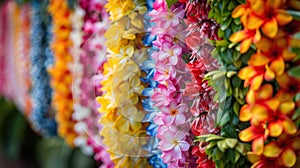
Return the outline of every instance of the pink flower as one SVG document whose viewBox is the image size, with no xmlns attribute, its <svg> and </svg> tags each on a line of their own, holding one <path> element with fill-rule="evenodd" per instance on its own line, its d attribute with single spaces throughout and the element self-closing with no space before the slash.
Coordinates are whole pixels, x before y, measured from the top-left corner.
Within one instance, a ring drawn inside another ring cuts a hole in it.
<svg viewBox="0 0 300 168">
<path fill-rule="evenodd" d="M 162 50 L 158 53 L 156 53 L 152 55 L 153 57 L 156 61 L 160 61 L 166 64 L 172 65 L 176 65 L 178 61 L 178 56 L 179 58 L 182 53 L 182 48 L 178 45 L 173 45 L 171 48 L 169 44 L 170 43 L 163 43 L 162 46 Z"/>
<path fill-rule="evenodd" d="M 162 82 L 168 80 L 169 78 L 173 78 L 174 79 L 176 75 L 175 68 L 174 70 L 173 66 L 164 64 L 161 62 L 157 62 L 155 66 L 156 70 L 156 71 L 154 75 L 154 80 L 159 81 L 157 82 Z"/>
<path fill-rule="evenodd" d="M 173 99 L 172 97 L 174 90 L 170 90 L 170 88 L 167 88 L 167 86 L 159 84 L 157 90 L 156 88 L 152 96 L 151 97 L 152 101 L 154 102 L 154 106 L 160 107 L 163 106 L 168 106 Z"/>
<path fill-rule="evenodd" d="M 190 144 L 185 141 L 186 137 L 186 135 L 184 132 L 180 131 L 175 132 L 167 131 L 169 132 L 165 132 L 165 136 L 163 137 L 159 143 L 159 149 L 167 152 L 163 152 L 162 156 L 162 160 L 163 158 L 164 162 L 169 163 L 169 161 L 177 160 L 182 158 L 182 152 L 189 150 Z"/>
<path fill-rule="evenodd" d="M 157 0 L 153 3 L 153 7 L 156 11 L 163 12 L 164 12 L 168 10 L 167 5 L 167 4 L 166 0 Z"/>
<path fill-rule="evenodd" d="M 163 118 L 164 123 L 167 125 L 171 125 L 174 121 L 176 125 L 180 125 L 185 123 L 186 122 L 186 118 L 184 114 L 187 110 L 187 105 L 185 104 L 181 104 L 177 105 L 173 100 L 168 107 L 162 107 L 161 110 L 164 115 Z"/>
</svg>

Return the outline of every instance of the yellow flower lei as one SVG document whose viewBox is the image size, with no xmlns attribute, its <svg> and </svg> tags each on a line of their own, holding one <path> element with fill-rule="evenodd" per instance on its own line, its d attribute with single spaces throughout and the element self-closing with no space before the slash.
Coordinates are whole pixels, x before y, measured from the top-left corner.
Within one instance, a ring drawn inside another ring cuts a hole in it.
<svg viewBox="0 0 300 168">
<path fill-rule="evenodd" d="M 50 0 L 50 2 L 48 10 L 52 16 L 53 26 L 53 35 L 52 48 L 54 55 L 55 59 L 55 63 L 51 69 L 48 70 L 52 78 L 51 84 L 53 88 L 53 104 L 56 108 L 57 112 L 56 119 L 58 123 L 58 134 L 65 139 L 68 144 L 72 146 L 74 145 L 73 142 L 74 139 L 77 135 L 73 128 L 75 123 L 75 122 L 72 118 L 73 108 L 72 83 L 72 74 L 70 69 L 70 65 L 73 60 L 70 50 L 72 46 L 72 42 L 69 36 L 72 29 L 71 20 L 70 22 L 71 12 L 66 1 L 58 0 Z"/>
<path fill-rule="evenodd" d="M 116 167 L 152 167 L 148 164 L 146 156 L 147 152 L 141 147 L 146 144 L 146 123 L 141 123 L 146 113 L 142 108 L 141 93 L 144 87 L 140 79 L 142 75 L 139 65 L 147 59 L 146 49 L 142 43 L 142 38 L 144 29 L 143 18 L 143 14 L 147 9 L 144 2 L 140 1 L 124 0 L 125 1 L 110 0 L 106 6 L 111 16 L 112 25 L 105 35 L 107 40 L 106 44 L 108 49 L 108 59 L 104 66 L 104 70 L 103 74 L 106 79 L 102 81 L 102 90 L 104 94 L 96 99 L 101 105 L 99 112 L 103 113 L 100 123 L 104 126 L 100 134 L 104 137 L 103 142 L 106 146 Z"/>
</svg>

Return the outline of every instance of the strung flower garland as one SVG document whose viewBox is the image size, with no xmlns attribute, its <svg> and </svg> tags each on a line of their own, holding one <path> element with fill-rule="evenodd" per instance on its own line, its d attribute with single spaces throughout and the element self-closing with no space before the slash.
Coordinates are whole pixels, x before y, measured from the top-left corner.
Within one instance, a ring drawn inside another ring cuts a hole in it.
<svg viewBox="0 0 300 168">
<path fill-rule="evenodd" d="M 16 85 L 21 86 L 22 86 L 18 92 L 18 97 L 17 95 L 14 101 L 16 103 L 18 107 L 24 114 L 27 118 L 29 112 L 31 111 L 30 94 L 29 95 L 30 89 L 30 75 L 29 68 L 30 70 L 29 64 L 30 64 L 29 60 L 30 38 L 29 40 L 30 34 L 29 36 L 30 28 L 30 20 L 29 13 L 30 9 L 29 6 L 23 6 L 22 8 L 16 5 L 13 16 L 14 32 L 13 39 L 14 37 L 14 54 L 13 61 L 15 64 L 14 69 L 16 77 L 15 81 Z M 21 28 L 22 26 L 22 30 L 21 32 Z"/>
<path fill-rule="evenodd" d="M 255 2 L 249 1 L 236 7 L 232 14 L 233 18 L 241 17 L 241 21 L 244 29 L 231 35 L 230 40 L 233 42 L 240 42 L 240 53 L 248 52 L 247 51 L 253 43 L 258 51 L 251 55 L 247 66 L 241 69 L 238 74 L 238 77 L 245 81 L 244 86 L 251 86 L 246 96 L 246 104 L 241 108 L 239 116 L 241 121 L 250 121 L 250 126 L 239 133 L 239 138 L 243 141 L 248 142 L 252 142 L 252 150 L 248 154 L 248 159 L 253 163 L 253 167 L 292 167 L 299 163 L 299 151 L 300 133 L 297 127 L 296 121 L 299 115 L 296 112 L 295 95 L 300 92 L 299 86 L 300 80 L 288 75 L 287 70 L 294 65 L 294 59 L 298 56 L 290 49 L 293 47 L 299 47 L 299 40 L 293 38 L 292 35 L 300 31 L 299 27 L 295 29 L 289 29 L 299 26 L 299 21 L 294 20 L 293 16 L 286 11 L 295 7 L 295 6 L 283 0 L 273 1 L 268 0 L 266 1 L 259 1 Z M 262 6 L 256 10 L 255 5 Z"/>
<path fill-rule="evenodd" d="M 217 60 L 211 57 L 211 52 L 213 48 L 208 42 L 208 39 L 218 40 L 217 32 L 218 26 L 214 20 L 207 17 L 210 10 L 210 6 L 206 0 L 200 1 L 188 1 L 185 8 L 186 12 L 187 22 L 188 27 L 187 30 L 186 44 L 192 51 L 190 59 L 191 60 L 187 65 L 192 75 L 192 81 L 186 84 L 184 95 L 190 96 L 193 101 L 190 110 L 194 117 L 195 117 L 191 125 L 191 130 L 194 135 L 197 136 L 209 134 L 216 134 L 220 131 L 215 126 L 217 104 L 213 101 L 214 91 L 212 87 L 208 85 L 208 80 L 205 80 L 205 74 L 210 71 L 218 69 L 218 65 Z M 205 152 L 205 149 L 208 143 L 201 143 L 194 144 L 192 154 L 197 157 L 197 167 L 201 168 L 204 167 L 215 167 L 215 165 L 211 159 L 209 159 Z"/>
<path fill-rule="evenodd" d="M 144 2 L 140 1 L 130 1 L 132 0 L 121 1 L 111 0 L 106 6 L 110 14 L 111 26 L 105 34 L 107 40 L 106 44 L 108 49 L 108 59 L 104 66 L 103 74 L 105 78 L 101 83 L 102 87 L 103 95 L 98 97 L 97 100 L 100 104 L 99 112 L 103 113 L 100 122 L 103 126 L 101 134 L 104 138 L 103 142 L 111 156 L 111 158 L 116 167 L 150 167 L 145 156 L 149 153 L 141 148 L 147 143 L 146 132 L 146 124 L 142 123 L 143 118 L 146 113 L 143 109 L 141 100 L 142 92 L 144 88 L 140 79 L 143 75 L 140 71 L 140 67 L 147 58 L 147 52 L 142 43 L 143 31 L 144 31 L 143 16 L 147 9 Z"/>
<path fill-rule="evenodd" d="M 94 153 L 94 159 L 99 163 L 101 163 L 101 167 L 113 167 L 113 164 L 110 159 L 109 155 L 101 144 L 101 138 L 99 135 L 100 127 L 97 123 L 100 117 L 100 113 L 96 110 L 98 106 L 95 100 L 95 95 L 101 95 L 101 89 L 100 81 L 103 79 L 101 69 L 103 62 L 107 59 L 103 59 L 106 47 L 101 44 L 104 44 L 104 33 L 107 29 L 108 20 L 108 16 L 104 9 L 104 5 L 107 1 L 81 0 L 79 3 L 81 7 L 85 12 L 84 17 L 84 22 L 81 27 L 83 30 L 83 41 L 80 45 L 81 49 L 79 61 L 81 66 L 81 80 L 77 82 L 79 85 L 78 92 L 79 100 L 78 104 L 75 104 L 75 111 L 73 116 L 77 121 L 75 128 L 79 136 L 75 140 L 75 144 L 81 146 L 86 153 Z M 99 63 L 99 57 L 102 61 Z M 93 77 L 96 72 L 99 73 Z M 100 68 L 97 67 L 100 63 Z"/>
<path fill-rule="evenodd" d="M 144 121 L 150 122 L 149 123 L 149 124 L 146 130 L 147 130 L 147 134 L 151 136 L 148 143 L 144 147 L 144 149 L 149 151 L 150 157 L 148 160 L 152 167 L 159 168 L 166 168 L 167 166 L 162 160 L 161 156 L 162 152 L 158 149 L 158 145 L 159 139 L 155 136 L 157 135 L 158 127 L 154 122 L 153 120 L 155 116 L 158 111 L 159 110 L 152 105 L 154 104 L 151 100 L 151 95 L 153 94 L 154 90 L 157 86 L 158 83 L 153 79 L 155 71 L 154 64 L 155 66 L 155 61 L 153 60 L 151 56 L 154 51 L 155 51 L 155 47 L 152 44 L 156 37 L 147 32 L 146 36 L 145 36 L 143 41 L 145 46 L 149 47 L 148 52 L 149 57 L 143 64 L 141 68 L 146 74 L 144 78 L 143 77 L 143 82 L 148 84 L 148 87 L 144 89 L 142 93 L 146 98 L 142 100 L 144 109 L 147 113 L 145 116 Z M 145 15 L 145 28 L 146 30 L 150 29 L 153 25 L 150 21 L 151 18 L 146 13 Z M 153 10 L 153 4 L 154 0 L 150 0 L 146 1 L 148 12 Z"/>
<path fill-rule="evenodd" d="M 49 69 L 52 79 L 51 83 L 54 91 L 53 96 L 53 104 L 56 108 L 57 112 L 56 117 L 58 124 L 58 134 L 65 139 L 70 146 L 74 146 L 74 139 L 77 135 L 74 129 L 75 122 L 72 117 L 73 110 L 73 97 L 71 89 L 72 87 L 72 83 L 71 64 L 73 63 L 73 59 L 70 50 L 73 44 L 70 38 L 70 32 L 72 31 L 72 27 L 70 19 L 71 15 L 71 11 L 68 7 L 67 2 L 59 0 L 50 0 L 48 9 L 52 17 L 53 21 L 53 38 L 51 46 L 55 57 L 55 62 L 53 66 Z"/>
<path fill-rule="evenodd" d="M 189 151 L 191 142 L 189 130 L 189 121 L 187 121 L 190 117 L 188 110 L 187 104 L 183 102 L 183 97 L 182 92 L 180 89 L 184 80 L 183 74 L 187 73 L 187 69 L 183 61 L 182 57 L 184 53 L 187 53 L 185 44 L 179 40 L 184 40 L 184 33 L 185 27 L 182 23 L 184 15 L 184 8 L 183 4 L 177 3 L 173 5 L 169 10 L 166 1 L 155 1 L 153 5 L 153 9 L 149 14 L 151 21 L 156 24 L 151 29 L 151 33 L 157 36 L 157 38 L 153 43 L 159 50 L 153 52 L 152 56 L 155 61 L 155 69 L 154 80 L 159 82 L 158 88 L 154 89 L 154 93 L 151 95 L 151 99 L 159 110 L 156 114 L 154 121 L 158 126 L 158 132 L 156 136 L 160 139 L 158 148 L 162 151 L 162 158 L 164 163 L 168 164 L 168 167 L 194 167 L 194 159 L 189 156 L 190 155 Z"/>
<path fill-rule="evenodd" d="M 53 112 L 51 108 L 52 92 L 50 85 L 50 78 L 46 70 L 47 66 L 51 65 L 51 61 L 52 54 L 47 50 L 49 43 L 51 34 L 49 31 L 50 24 L 49 20 L 49 15 L 46 10 L 44 5 L 38 1 L 34 1 L 30 4 L 32 5 L 31 28 L 31 49 L 30 53 L 31 65 L 31 70 L 32 88 L 31 92 L 32 110 L 29 117 L 29 120 L 32 124 L 33 129 L 39 132 L 43 135 L 56 135 L 56 123 L 54 119 Z M 48 19 L 46 23 L 44 19 Z"/>
<path fill-rule="evenodd" d="M 6 57 L 7 53 L 6 55 L 7 46 L 6 48 L 7 33 L 8 29 L 7 28 L 8 23 L 7 22 L 7 6 L 5 3 L 2 7 L 1 5 L 0 16 L 0 47 L 2 50 L 2 52 L 0 52 L 0 89 L 0 94 L 3 96 L 5 92 L 6 82 L 5 67 Z"/>
</svg>

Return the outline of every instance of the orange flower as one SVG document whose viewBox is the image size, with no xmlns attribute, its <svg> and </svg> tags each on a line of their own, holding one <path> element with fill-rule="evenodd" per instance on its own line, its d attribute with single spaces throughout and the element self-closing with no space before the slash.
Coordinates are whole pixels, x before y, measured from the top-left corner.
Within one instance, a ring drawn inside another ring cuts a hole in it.
<svg viewBox="0 0 300 168">
<path fill-rule="evenodd" d="M 270 79 L 275 77 L 266 70 L 267 67 L 261 66 L 248 66 L 243 68 L 239 71 L 238 76 L 240 79 L 245 80 L 244 85 L 244 87 L 248 87 L 250 84 L 250 89 L 252 90 L 256 90 L 260 87 L 262 83 L 264 78 L 266 79 Z"/>
<path fill-rule="evenodd" d="M 284 0 L 248 0 L 246 6 L 245 4 L 241 5 L 240 5 L 233 11 L 232 15 L 233 19 L 241 16 L 241 21 L 246 29 L 254 30 L 259 29 L 261 28 L 262 32 L 267 36 L 271 38 L 273 38 L 277 35 L 279 27 L 287 24 L 293 20 L 292 16 L 287 13 L 283 8 L 285 5 L 286 1 Z"/>
<path fill-rule="evenodd" d="M 240 52 L 243 53 L 247 52 L 249 49 L 252 43 L 257 43 L 261 38 L 261 34 L 259 30 L 258 29 L 254 30 L 250 30 L 246 29 L 237 32 L 231 35 L 229 39 L 232 42 L 241 42 L 240 48 Z"/>
<path fill-rule="evenodd" d="M 284 73 L 283 75 L 277 77 L 276 80 L 281 88 L 277 94 L 278 99 L 280 99 L 282 101 L 291 100 L 295 95 L 295 94 L 300 92 L 300 79 L 295 78 L 288 75 L 288 73 Z"/>
<path fill-rule="evenodd" d="M 270 75 L 265 76 L 266 80 L 270 80 L 274 79 L 275 76 L 279 76 L 283 74 L 285 67 L 285 61 L 290 61 L 296 57 L 296 54 L 291 52 L 285 47 L 287 43 L 287 41 L 285 37 L 276 39 L 277 40 L 273 41 L 270 39 L 264 37 L 261 40 L 257 45 L 258 50 L 256 54 L 252 55 L 249 61 L 248 62 L 249 65 L 256 66 L 266 66 L 266 70 L 271 70 L 267 73 Z"/>
<path fill-rule="evenodd" d="M 245 142 L 251 142 L 252 140 L 252 151 L 256 154 L 262 154 L 264 147 L 264 143 L 266 139 L 267 139 L 269 134 L 268 130 L 266 130 L 266 124 L 261 124 L 257 125 L 252 125 L 244 130 L 242 130 L 239 134 L 240 141 L 241 140 Z"/>
</svg>

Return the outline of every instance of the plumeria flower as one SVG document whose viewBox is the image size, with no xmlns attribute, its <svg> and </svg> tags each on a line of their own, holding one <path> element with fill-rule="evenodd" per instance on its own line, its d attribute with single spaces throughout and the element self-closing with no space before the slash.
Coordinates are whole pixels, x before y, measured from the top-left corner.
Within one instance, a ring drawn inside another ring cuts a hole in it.
<svg viewBox="0 0 300 168">
<path fill-rule="evenodd" d="M 187 110 L 187 105 L 185 104 L 181 104 L 177 105 L 177 103 L 173 101 L 172 101 L 169 106 L 165 107 L 162 107 L 161 110 L 164 115 L 164 117 L 163 119 L 165 124 L 168 125 L 172 124 L 174 121 L 176 125 L 180 125 L 186 122 L 186 118 L 184 114 Z"/>
<path fill-rule="evenodd" d="M 153 57 L 156 61 L 158 61 L 166 63 L 172 65 L 176 65 L 178 61 L 178 59 L 182 53 L 182 48 L 178 45 L 174 45 L 170 47 L 170 44 L 168 43 L 163 43 L 162 45 L 162 49 L 161 51 L 154 54 Z"/>
<path fill-rule="evenodd" d="M 172 91 L 171 91 L 164 85 L 159 84 L 157 90 L 156 88 L 152 96 L 151 97 L 152 101 L 154 102 L 154 106 L 160 107 L 164 106 L 168 106 L 173 99 L 172 96 Z"/>
<path fill-rule="evenodd" d="M 182 158 L 182 152 L 186 151 L 189 149 L 190 145 L 185 141 L 186 135 L 185 133 L 181 131 L 174 132 L 168 131 L 170 132 L 165 132 L 165 136 L 163 137 L 159 143 L 159 149 L 160 149 L 164 151 L 168 151 L 167 153 L 163 153 L 162 159 L 163 158 L 165 160 L 177 160 L 181 158 Z"/>
<path fill-rule="evenodd" d="M 153 78 L 155 81 L 160 82 L 166 81 L 171 78 L 174 79 L 176 75 L 176 73 L 174 67 L 170 65 L 167 65 L 161 62 L 157 62 L 155 66 L 156 70 L 156 71 Z"/>
</svg>

